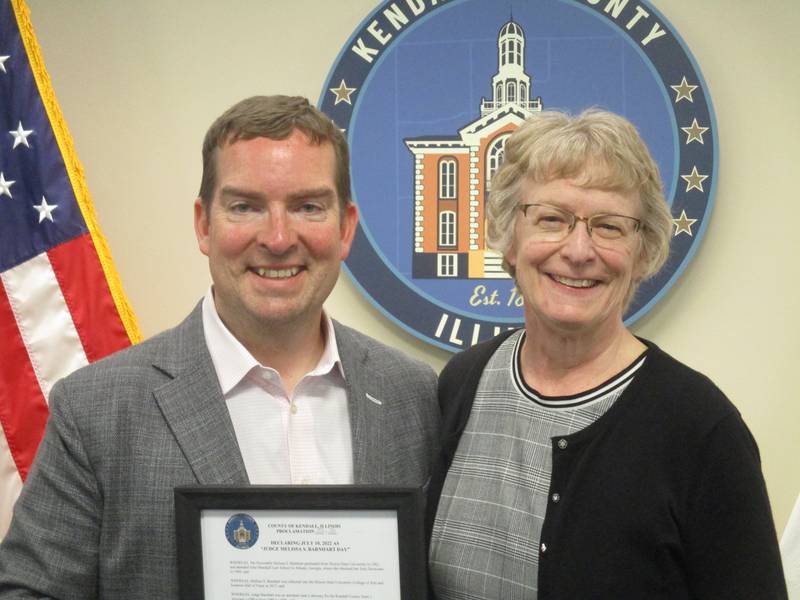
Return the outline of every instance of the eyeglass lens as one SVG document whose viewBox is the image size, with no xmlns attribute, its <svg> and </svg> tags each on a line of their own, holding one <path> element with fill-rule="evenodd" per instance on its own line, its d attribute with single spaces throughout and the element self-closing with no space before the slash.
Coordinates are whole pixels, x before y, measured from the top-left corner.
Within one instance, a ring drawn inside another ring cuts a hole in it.
<svg viewBox="0 0 800 600">
<path fill-rule="evenodd" d="M 554 206 L 535 204 L 528 204 L 521 206 L 527 221 L 537 236 L 548 241 L 559 241 L 565 238 L 572 230 L 578 221 L 583 221 L 587 224 L 590 236 L 596 243 L 616 245 L 622 243 L 638 229 L 638 219 L 621 215 L 605 214 L 593 215 L 587 218 L 579 217 L 569 211 Z"/>
</svg>

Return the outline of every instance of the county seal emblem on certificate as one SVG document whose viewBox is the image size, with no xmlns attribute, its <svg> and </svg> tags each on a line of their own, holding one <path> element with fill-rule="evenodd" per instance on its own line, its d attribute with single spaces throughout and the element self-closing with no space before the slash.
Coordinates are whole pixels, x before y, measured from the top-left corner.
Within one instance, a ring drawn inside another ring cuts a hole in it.
<svg viewBox="0 0 800 600">
<path fill-rule="evenodd" d="M 242 513 L 237 513 L 228 519 L 225 526 L 225 536 L 231 546 L 240 549 L 248 549 L 255 545 L 259 536 L 259 529 L 257 523 L 250 515 Z"/>
<path fill-rule="evenodd" d="M 492 176 L 502 161 L 506 138 L 526 119 L 550 108 L 576 113 L 593 106 L 620 113 L 636 125 L 657 161 L 674 222 L 670 261 L 656 277 L 643 283 L 625 315 L 628 325 L 647 313 L 670 289 L 696 252 L 710 219 L 717 177 L 718 140 L 712 104 L 699 67 L 674 27 L 650 2 L 619 0 L 449 0 L 396 0 L 381 3 L 350 36 L 333 65 L 320 96 L 319 106 L 344 130 L 351 146 L 353 194 L 362 217 L 346 267 L 354 283 L 382 313 L 414 336 L 456 352 L 522 323 L 522 299 L 512 279 L 501 268 L 502 258 L 485 244 L 485 206 L 491 195 Z"/>
</svg>

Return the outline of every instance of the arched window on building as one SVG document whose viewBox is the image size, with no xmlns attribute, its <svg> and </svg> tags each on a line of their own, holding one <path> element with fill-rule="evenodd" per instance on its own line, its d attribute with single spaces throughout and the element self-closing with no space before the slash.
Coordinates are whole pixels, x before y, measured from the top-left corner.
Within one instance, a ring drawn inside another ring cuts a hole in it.
<svg viewBox="0 0 800 600">
<path fill-rule="evenodd" d="M 522 44 L 520 40 L 515 40 L 513 47 L 513 57 L 512 59 L 514 63 L 518 65 L 522 65 Z"/>
<path fill-rule="evenodd" d="M 506 133 L 499 136 L 492 141 L 487 150 L 486 157 L 486 170 L 485 187 L 487 199 L 491 186 L 491 179 L 501 164 L 504 156 L 504 149 L 505 143 L 510 134 Z"/>
<path fill-rule="evenodd" d="M 498 82 L 496 86 L 495 101 L 498 103 L 503 103 L 503 84 Z"/>
<path fill-rule="evenodd" d="M 507 132 L 498 136 L 489 144 L 485 157 L 484 206 L 488 203 L 490 195 L 492 178 L 502 163 L 504 156 L 504 149 L 505 143 L 511 134 Z M 486 240 L 486 232 L 487 222 L 484 213 L 483 222 L 483 228 L 484 240 Z"/>
<path fill-rule="evenodd" d="M 514 81 L 509 81 L 507 85 L 507 99 L 508 103 L 516 101 L 516 85 Z"/>
<path fill-rule="evenodd" d="M 528 98 L 528 94 L 527 85 L 523 82 L 524 83 L 520 83 L 519 89 L 519 93 L 520 101 L 526 101 Z"/>
<path fill-rule="evenodd" d="M 456 199 L 457 168 L 457 163 L 455 159 L 451 158 L 444 158 L 439 161 L 439 199 Z"/>
<path fill-rule="evenodd" d="M 443 211 L 439 213 L 439 241 L 438 245 L 441 247 L 456 247 L 456 213 L 453 211 Z"/>
</svg>

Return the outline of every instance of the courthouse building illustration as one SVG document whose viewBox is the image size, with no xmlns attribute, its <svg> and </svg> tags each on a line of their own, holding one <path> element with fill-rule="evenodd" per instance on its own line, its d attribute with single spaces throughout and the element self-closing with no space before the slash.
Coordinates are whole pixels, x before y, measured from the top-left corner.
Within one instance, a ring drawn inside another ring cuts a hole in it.
<svg viewBox="0 0 800 600">
<path fill-rule="evenodd" d="M 491 178 L 501 162 L 506 138 L 530 115 L 542 109 L 541 97 L 532 98 L 531 79 L 524 69 L 525 39 L 523 29 L 513 19 L 501 27 L 498 38 L 498 70 L 492 79 L 492 97 L 481 99 L 479 118 L 465 126 L 452 136 L 427 136 L 403 140 L 414 155 L 414 249 L 412 264 L 414 278 L 503 278 L 508 277 L 501 267 L 502 257 L 485 246 L 485 205 L 489 195 Z"/>
</svg>

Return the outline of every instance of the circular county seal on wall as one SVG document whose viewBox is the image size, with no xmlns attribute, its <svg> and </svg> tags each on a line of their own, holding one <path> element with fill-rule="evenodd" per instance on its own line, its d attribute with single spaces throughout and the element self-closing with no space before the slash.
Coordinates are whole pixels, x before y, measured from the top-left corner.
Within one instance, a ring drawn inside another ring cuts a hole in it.
<svg viewBox="0 0 800 600">
<path fill-rule="evenodd" d="M 257 523 L 250 515 L 243 513 L 239 513 L 230 517 L 227 522 L 225 528 L 225 536 L 229 543 L 234 547 L 240 549 L 247 549 L 252 547 L 258 539 L 259 535 L 259 529 Z"/>
<path fill-rule="evenodd" d="M 319 105 L 345 132 L 351 147 L 353 194 L 362 216 L 346 268 L 359 289 L 389 318 L 421 339 L 450 350 L 460 350 L 523 323 L 522 300 L 513 280 L 501 269 L 502 257 L 487 247 L 485 237 L 485 204 L 491 192 L 491 177 L 502 161 L 505 139 L 527 118 L 548 107 L 575 113 L 593 105 L 621 114 L 636 125 L 659 165 L 674 225 L 670 260 L 656 277 L 642 284 L 625 317 L 629 325 L 651 309 L 679 277 L 694 254 L 709 222 L 717 177 L 717 142 L 715 118 L 707 89 L 695 60 L 671 24 L 649 2 L 621 0 L 449 0 L 397 0 L 384 2 L 366 17 L 341 50 L 322 91 Z"/>
</svg>

